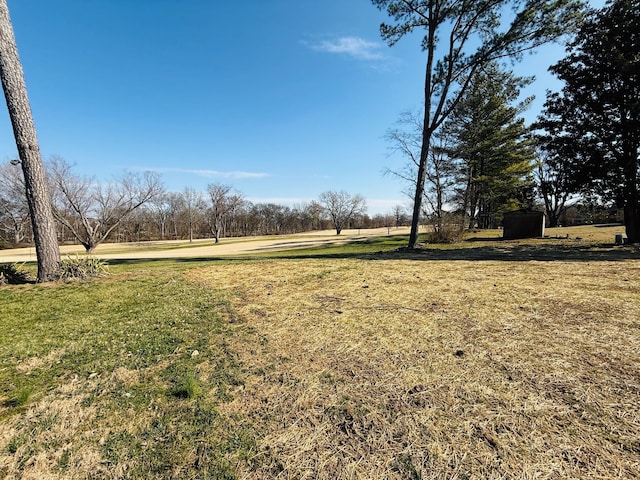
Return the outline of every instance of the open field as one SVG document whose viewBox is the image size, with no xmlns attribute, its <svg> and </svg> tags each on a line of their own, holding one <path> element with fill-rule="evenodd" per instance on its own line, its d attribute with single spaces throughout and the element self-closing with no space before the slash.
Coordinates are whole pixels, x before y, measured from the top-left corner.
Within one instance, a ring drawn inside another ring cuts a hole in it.
<svg viewBox="0 0 640 480">
<path fill-rule="evenodd" d="M 367 242 L 367 239 L 409 234 L 409 227 L 394 228 L 358 229 L 344 230 L 340 236 L 335 235 L 335 231 L 331 230 L 307 232 L 293 235 L 225 238 L 217 245 L 212 239 L 201 239 L 191 242 L 183 240 L 171 240 L 135 243 L 107 243 L 99 245 L 94 253 L 96 257 L 106 260 L 181 258 L 206 258 L 242 255 L 255 255 L 295 249 L 323 248 Z M 618 226 L 592 227 L 577 227 L 554 228 L 546 230 L 547 239 L 529 240 L 522 242 L 506 242 L 510 244 L 546 244 L 550 242 L 555 246 L 563 240 L 571 245 L 581 241 L 590 248 L 595 244 L 611 244 L 616 233 L 624 233 L 624 227 Z M 0 263 L 23 262 L 34 262 L 36 258 L 34 247 L 0 250 Z M 483 246 L 483 240 L 493 244 L 502 236 L 501 230 L 488 230 L 468 234 L 474 242 L 466 247 Z M 65 245 L 60 248 L 62 256 L 84 254 L 84 248 L 79 245 Z"/>
<path fill-rule="evenodd" d="M 414 254 L 394 250 L 405 237 L 372 238 L 351 244 L 229 259 L 198 259 L 113 262 L 111 276 L 86 282 L 1 287 L 0 297 L 0 478 L 117 478 L 476 479 L 640 478 L 640 252 L 637 247 L 611 247 L 615 227 L 547 232 L 559 238 L 512 242 L 496 241 L 491 234 L 460 244 L 429 248 Z"/>
<path fill-rule="evenodd" d="M 331 246 L 360 241 L 387 234 L 390 230 L 393 234 L 406 234 L 409 230 L 405 227 L 389 229 L 384 228 L 344 230 L 340 236 L 335 235 L 335 230 L 316 231 L 290 235 L 229 238 L 221 239 L 220 244 L 215 244 L 213 239 L 199 239 L 192 242 L 185 240 L 171 240 L 135 243 L 107 243 L 99 245 L 94 253 L 96 257 L 107 260 L 120 259 L 195 258 L 201 258 L 247 254 L 257 254 L 273 251 L 280 251 L 295 248 L 306 248 L 314 246 Z M 36 260 L 34 247 L 0 250 L 0 263 L 17 262 L 30 262 Z M 84 254 L 85 250 L 81 245 L 66 245 L 61 247 L 61 255 Z"/>
</svg>

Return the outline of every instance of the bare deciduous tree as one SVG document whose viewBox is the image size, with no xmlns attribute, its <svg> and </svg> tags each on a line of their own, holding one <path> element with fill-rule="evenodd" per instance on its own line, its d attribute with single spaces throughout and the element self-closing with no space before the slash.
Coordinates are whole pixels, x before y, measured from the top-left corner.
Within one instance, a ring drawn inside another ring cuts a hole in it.
<svg viewBox="0 0 640 480">
<path fill-rule="evenodd" d="M 159 239 L 165 240 L 167 224 L 170 220 L 172 211 L 171 204 L 171 199 L 170 195 L 164 193 L 159 195 L 150 201 L 149 212 L 151 216 L 157 225 L 159 233 Z"/>
<path fill-rule="evenodd" d="M 405 224 L 406 222 L 406 212 L 405 208 L 401 205 L 395 205 L 392 210 L 392 214 L 394 218 L 394 221 L 395 227 L 399 227 Z"/>
<path fill-rule="evenodd" d="M 127 172 L 112 182 L 106 184 L 96 183 L 92 178 L 79 176 L 73 173 L 69 164 L 61 157 L 53 157 L 50 163 L 50 180 L 53 192 L 53 211 L 56 219 L 67 228 L 84 247 L 89 254 L 113 232 L 129 214 L 164 191 L 159 175 L 153 172 L 138 174 Z"/>
<path fill-rule="evenodd" d="M 181 209 L 187 221 L 189 242 L 193 242 L 193 233 L 195 227 L 201 219 L 205 208 L 205 203 L 202 194 L 196 190 L 190 187 L 186 187 L 180 195 L 181 203 Z"/>
<path fill-rule="evenodd" d="M 445 212 L 445 206 L 451 199 L 455 182 L 455 162 L 446 155 L 446 138 L 442 135 L 435 135 L 433 141 L 434 145 L 429 152 L 426 165 L 424 166 L 425 184 L 423 188 L 423 200 L 427 207 L 422 209 L 422 215 L 432 218 L 435 231 L 442 231 Z M 388 172 L 407 182 L 415 191 L 417 174 L 420 164 L 420 157 L 423 129 L 421 116 L 410 112 L 405 112 L 400 117 L 397 128 L 388 131 L 386 137 L 391 143 L 391 150 L 397 152 L 407 159 L 407 163 L 399 170 L 389 170 Z M 412 192 L 406 192 L 410 198 Z"/>
<path fill-rule="evenodd" d="M 336 230 L 336 234 L 339 235 L 345 226 L 356 217 L 366 212 L 366 202 L 364 196 L 357 194 L 352 196 L 344 191 L 337 192 L 333 191 L 328 191 L 321 194 L 319 198 L 319 202 L 324 208 L 326 213 L 329 215 Z"/>
<path fill-rule="evenodd" d="M 10 163 L 6 163 L 0 166 L 0 228 L 8 241 L 16 245 L 23 241 L 25 237 L 25 233 L 30 219 L 29 210 L 25 195 L 25 191 L 24 178 L 19 168 Z"/>
<path fill-rule="evenodd" d="M 211 184 L 207 186 L 210 202 L 210 206 L 208 220 L 211 231 L 215 239 L 215 243 L 218 243 L 225 223 L 228 219 L 243 202 L 242 196 L 238 193 L 233 193 L 231 186 L 218 184 Z"/>
<path fill-rule="evenodd" d="M 60 256 L 55 227 L 55 222 L 52 212 L 45 171 L 42 161 L 22 68 L 18 54 L 6 0 L 0 0 L 0 76 L 9 112 L 25 182 L 25 191 L 30 212 L 38 267 L 37 280 L 43 282 L 55 278 L 59 267 Z"/>
</svg>

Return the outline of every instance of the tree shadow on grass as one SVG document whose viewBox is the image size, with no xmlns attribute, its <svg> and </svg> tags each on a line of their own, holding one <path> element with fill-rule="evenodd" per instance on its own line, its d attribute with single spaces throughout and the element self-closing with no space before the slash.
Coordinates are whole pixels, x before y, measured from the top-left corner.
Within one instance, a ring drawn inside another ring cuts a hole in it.
<svg viewBox="0 0 640 480">
<path fill-rule="evenodd" d="M 472 242 L 449 246 L 427 246 L 414 250 L 405 248 L 371 253 L 347 253 L 315 252 L 307 254 L 303 252 L 293 254 L 288 252 L 281 255 L 275 254 L 269 258 L 293 259 L 310 258 L 353 258 L 373 260 L 404 260 L 427 261 L 570 261 L 578 262 L 640 260 L 640 246 L 616 246 L 608 244 L 555 244 L 551 243 L 535 244 L 515 244 L 499 240 L 488 240 L 484 238 L 481 246 L 473 246 Z"/>
<path fill-rule="evenodd" d="M 636 248 L 587 245 L 486 245 L 479 247 L 444 249 L 427 248 L 411 254 L 415 260 L 445 260 L 458 261 L 462 260 L 497 261 L 573 261 L 579 262 L 602 261 L 620 261 L 633 259 L 640 260 L 640 251 Z"/>
<path fill-rule="evenodd" d="M 258 251 L 230 256 L 211 256 L 172 258 L 134 259 L 108 259 L 108 265 L 133 265 L 171 263 L 187 266 L 221 262 L 243 262 L 261 260 L 288 259 L 352 259 L 373 260 L 456 261 L 554 261 L 579 262 L 640 260 L 640 246 L 616 246 L 612 244 L 601 244 L 579 241 L 532 240 L 531 242 L 481 238 L 468 240 L 459 244 L 451 245 L 427 245 L 419 249 L 413 250 L 398 246 L 406 244 L 406 239 L 380 237 L 364 241 L 357 241 L 344 243 L 338 246 L 333 246 L 293 249 L 280 252 L 276 251 L 266 252 Z"/>
</svg>

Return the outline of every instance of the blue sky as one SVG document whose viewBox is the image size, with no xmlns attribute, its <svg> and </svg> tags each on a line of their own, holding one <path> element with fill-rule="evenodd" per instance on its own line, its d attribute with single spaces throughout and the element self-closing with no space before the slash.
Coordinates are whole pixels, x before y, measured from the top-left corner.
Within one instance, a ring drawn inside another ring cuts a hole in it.
<svg viewBox="0 0 640 480">
<path fill-rule="evenodd" d="M 246 0 L 233 2 L 213 0 L 8 0 L 9 7 L 43 156 L 61 155 L 80 173 L 105 181 L 126 170 L 159 170 L 168 190 L 181 191 L 188 185 L 204 192 L 209 182 L 232 185 L 251 201 L 290 204 L 312 201 L 325 190 L 344 190 L 366 196 L 370 214 L 390 212 L 394 205 L 407 203 L 402 183 L 382 172 L 402 166 L 403 159 L 391 157 L 385 136 L 402 112 L 420 107 L 425 62 L 416 36 L 404 39 L 390 49 L 379 38 L 379 24 L 387 18 L 367 0 Z M 545 89 L 560 88 L 545 70 L 564 55 L 562 47 L 547 47 L 516 67 L 516 73 L 538 77 L 525 94 L 538 96 L 526 117 L 534 119 L 543 104 Z M 0 114 L 0 161 L 18 156 L 7 112 Z"/>
</svg>

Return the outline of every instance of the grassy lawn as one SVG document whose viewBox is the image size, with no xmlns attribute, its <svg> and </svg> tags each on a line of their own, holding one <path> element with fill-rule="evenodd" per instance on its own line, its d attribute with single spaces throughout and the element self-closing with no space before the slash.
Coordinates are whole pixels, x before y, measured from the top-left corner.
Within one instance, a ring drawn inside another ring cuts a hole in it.
<svg viewBox="0 0 640 480">
<path fill-rule="evenodd" d="M 459 245 L 430 246 L 418 254 L 395 251 L 407 238 L 393 235 L 354 244 L 232 259 L 200 261 L 115 262 L 108 277 L 83 282 L 0 287 L 0 478 L 18 479 L 273 478 L 319 479 L 570 478 L 640 478 L 640 252 L 634 247 L 611 247 L 612 231 L 590 228 L 544 240 L 521 242 L 496 241 L 490 233 Z"/>
<path fill-rule="evenodd" d="M 0 350 L 0 478 L 186 478 L 196 471 L 204 478 L 233 478 L 232 462 L 255 449 L 251 433 L 238 428 L 229 429 L 228 422 L 217 413 L 218 405 L 229 400 L 229 386 L 240 382 L 239 369 L 228 347 L 233 315 L 226 299 L 216 292 L 184 280 L 183 274 L 164 267 L 145 272 L 138 267 L 134 273 L 117 273 L 105 279 L 44 286 L 3 287 L 0 293 L 2 300 Z"/>
</svg>

